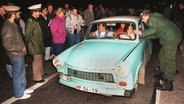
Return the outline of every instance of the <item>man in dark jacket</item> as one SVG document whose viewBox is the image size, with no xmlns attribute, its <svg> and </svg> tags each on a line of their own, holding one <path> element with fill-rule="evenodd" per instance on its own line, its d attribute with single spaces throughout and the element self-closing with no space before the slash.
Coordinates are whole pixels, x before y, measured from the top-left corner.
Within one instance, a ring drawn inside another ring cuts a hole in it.
<svg viewBox="0 0 184 104">
<path fill-rule="evenodd" d="M 34 91 L 32 90 L 25 90 L 26 88 L 26 74 L 24 58 L 26 50 L 26 48 L 21 36 L 20 31 L 19 33 L 18 27 L 14 21 L 17 18 L 16 15 L 19 11 L 20 8 L 16 6 L 5 6 L 6 14 L 6 19 L 2 27 L 1 34 L 2 40 L 2 44 L 11 62 L 12 66 L 12 72 L 9 74 L 12 74 L 13 84 L 13 91 L 16 98 L 21 99 L 26 99 L 32 96 L 31 95 L 27 93 L 31 93 Z"/>
<path fill-rule="evenodd" d="M 44 57 L 46 58 L 44 58 L 46 61 L 50 59 L 50 51 L 52 39 L 52 37 L 49 26 L 48 27 L 49 21 L 47 17 L 48 11 L 46 5 L 45 7 L 43 6 L 41 11 L 41 15 L 40 15 L 38 20 L 42 30 L 43 37 L 45 49 L 45 56 Z"/>
<path fill-rule="evenodd" d="M 152 38 L 158 38 L 160 42 L 161 46 L 160 52 L 159 55 L 160 69 L 160 73 L 164 73 L 160 75 L 162 75 L 163 81 L 164 83 L 157 85 L 157 89 L 162 90 L 166 90 L 171 91 L 173 90 L 173 86 L 172 82 L 174 79 L 176 68 L 176 55 L 178 44 L 180 43 L 182 36 L 182 35 L 178 27 L 173 23 L 169 20 L 163 17 L 161 14 L 157 13 L 150 13 L 152 12 L 148 10 L 144 10 L 141 14 L 141 18 L 142 20 L 149 28 L 142 31 L 137 30 L 133 30 L 135 34 L 139 34 L 143 37 Z"/>
<path fill-rule="evenodd" d="M 52 20 L 56 15 L 53 10 L 54 10 L 54 5 L 52 3 L 48 3 L 47 6 L 48 13 L 47 14 L 47 19 L 49 22 L 48 27 L 49 25 L 49 31 L 50 29 L 50 24 Z M 50 58 L 51 60 L 55 57 L 54 52 L 54 47 L 53 49 L 54 46 L 52 42 L 51 41 L 51 46 L 50 53 L 51 57 Z M 52 34 L 51 35 L 52 37 Z"/>
</svg>

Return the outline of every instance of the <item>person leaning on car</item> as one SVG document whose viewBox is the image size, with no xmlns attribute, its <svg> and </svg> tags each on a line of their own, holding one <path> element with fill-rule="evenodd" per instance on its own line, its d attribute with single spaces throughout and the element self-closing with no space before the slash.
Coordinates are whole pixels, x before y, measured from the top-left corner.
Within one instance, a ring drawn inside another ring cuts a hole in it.
<svg viewBox="0 0 184 104">
<path fill-rule="evenodd" d="M 160 52 L 159 53 L 160 71 L 160 75 L 163 81 L 162 85 L 161 83 L 156 86 L 157 89 L 165 91 L 171 91 L 173 90 L 173 86 L 172 82 L 174 79 L 176 68 L 176 56 L 177 48 L 181 40 L 182 36 L 182 35 L 179 29 L 176 25 L 166 18 L 164 18 L 162 14 L 156 13 L 158 12 L 153 13 L 149 10 L 144 10 L 141 14 L 141 18 L 142 20 L 149 28 L 142 31 L 137 30 L 133 30 L 135 34 L 139 34 L 140 36 L 152 39 L 157 38 L 159 39 L 161 46 Z"/>
</svg>

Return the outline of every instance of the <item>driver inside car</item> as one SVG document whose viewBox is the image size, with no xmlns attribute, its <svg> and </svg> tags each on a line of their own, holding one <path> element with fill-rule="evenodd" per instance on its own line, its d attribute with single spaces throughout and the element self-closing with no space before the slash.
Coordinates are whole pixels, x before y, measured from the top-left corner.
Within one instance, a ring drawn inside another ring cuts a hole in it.
<svg viewBox="0 0 184 104">
<path fill-rule="evenodd" d="M 98 27 L 97 31 L 96 31 L 92 33 L 92 37 L 102 38 L 109 37 L 113 37 L 113 32 L 111 32 L 107 29 L 106 28 L 106 24 L 102 23 L 101 23 L 97 25 L 99 26 Z"/>
<path fill-rule="evenodd" d="M 133 32 L 134 29 L 131 22 L 130 24 L 126 24 L 124 27 L 124 32 L 120 32 L 115 34 L 114 36 L 115 38 L 124 39 L 131 39 L 129 40 L 135 39 L 135 34 Z"/>
</svg>

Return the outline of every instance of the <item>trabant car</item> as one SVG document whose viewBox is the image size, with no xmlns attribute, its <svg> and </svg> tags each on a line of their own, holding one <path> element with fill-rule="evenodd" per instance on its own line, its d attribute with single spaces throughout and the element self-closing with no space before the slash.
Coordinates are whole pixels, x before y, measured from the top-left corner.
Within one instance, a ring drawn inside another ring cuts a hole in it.
<svg viewBox="0 0 184 104">
<path fill-rule="evenodd" d="M 67 49 L 61 53 L 53 59 L 53 64 L 57 70 L 59 78 L 59 83 L 66 86 L 79 90 L 92 93 L 105 95 L 110 96 L 114 95 L 119 96 L 131 97 L 136 90 L 138 83 L 144 84 L 145 70 L 147 63 L 150 58 L 152 46 L 150 41 L 146 39 L 142 38 L 137 34 L 135 34 L 134 38 L 129 39 L 127 38 L 121 38 L 122 33 L 120 33 L 115 37 L 116 32 L 122 23 L 130 25 L 136 30 L 140 29 L 144 30 L 144 23 L 140 22 L 140 18 L 135 16 L 116 16 L 110 17 L 100 19 L 93 22 L 89 25 L 85 35 L 84 40 L 77 44 Z M 98 31 L 98 25 L 103 23 L 106 27 L 106 31 L 111 32 L 113 35 L 105 37 L 94 37 L 91 35 Z"/>
</svg>

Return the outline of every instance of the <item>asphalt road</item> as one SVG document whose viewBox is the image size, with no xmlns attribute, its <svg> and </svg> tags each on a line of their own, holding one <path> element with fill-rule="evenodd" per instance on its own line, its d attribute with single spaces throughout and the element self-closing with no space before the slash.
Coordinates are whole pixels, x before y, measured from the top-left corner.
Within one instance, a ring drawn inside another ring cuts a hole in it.
<svg viewBox="0 0 184 104">
<path fill-rule="evenodd" d="M 80 91 L 67 87 L 58 83 L 58 77 L 56 76 L 47 81 L 46 83 L 39 87 L 31 94 L 31 98 L 24 100 L 16 100 L 12 103 L 15 104 L 150 104 L 151 102 L 152 95 L 153 91 L 153 86 L 154 80 L 153 75 L 153 71 L 156 67 L 158 64 L 158 59 L 157 57 L 159 49 L 158 41 L 153 41 L 153 53 L 151 59 L 148 64 L 146 68 L 146 81 L 145 85 L 138 85 L 138 89 L 132 98 L 128 98 L 116 96 L 109 97 L 101 95 L 94 94 Z M 181 56 L 180 52 L 178 52 L 177 59 L 177 69 L 178 69 L 180 73 L 176 75 L 174 83 L 174 91 L 170 92 L 161 92 L 160 98 L 160 104 L 184 104 L 184 72 L 184 67 L 183 60 L 184 62 L 184 57 Z M 9 77 L 4 67 L 0 66 L 0 103 L 2 103 L 12 98 L 13 97 L 12 88 L 12 81 Z M 27 82 L 28 88 L 33 86 L 38 83 L 36 83 L 32 82 L 31 57 L 28 57 L 28 61 L 27 62 L 29 65 L 26 70 L 27 70 Z M 43 77 L 48 79 L 50 76 L 56 73 L 56 71 L 51 62 L 45 62 L 44 66 L 46 75 Z"/>
</svg>

